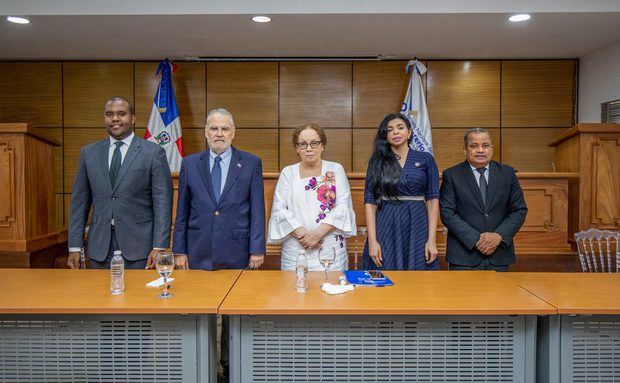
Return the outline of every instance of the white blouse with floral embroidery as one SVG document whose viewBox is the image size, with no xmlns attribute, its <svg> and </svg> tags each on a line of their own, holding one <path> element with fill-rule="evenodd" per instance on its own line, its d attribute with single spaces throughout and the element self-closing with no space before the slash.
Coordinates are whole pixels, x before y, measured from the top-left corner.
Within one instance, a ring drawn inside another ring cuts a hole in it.
<svg viewBox="0 0 620 383">
<path fill-rule="evenodd" d="M 291 234 L 295 229 L 301 226 L 308 230 L 314 230 L 322 223 L 332 225 L 335 229 L 324 237 L 322 247 L 324 252 L 333 247 L 336 251 L 336 260 L 329 270 L 346 270 L 348 266 L 345 237 L 349 237 L 356 234 L 355 214 L 352 203 L 349 183 L 344 168 L 338 163 L 323 160 L 321 176 L 300 178 L 300 163 L 288 166 L 282 170 L 275 189 L 272 209 L 268 230 L 268 242 L 273 243 L 282 242 L 281 270 L 294 270 L 297 255 L 304 247 Z M 318 260 L 318 249 L 306 250 L 309 264 L 309 270 L 318 271 L 324 269 Z"/>
</svg>

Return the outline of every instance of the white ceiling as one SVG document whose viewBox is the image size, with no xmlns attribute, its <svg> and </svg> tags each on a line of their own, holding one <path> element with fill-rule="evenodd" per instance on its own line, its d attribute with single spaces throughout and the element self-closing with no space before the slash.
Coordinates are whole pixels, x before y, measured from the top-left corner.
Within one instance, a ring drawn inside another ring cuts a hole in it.
<svg viewBox="0 0 620 383">
<path fill-rule="evenodd" d="M 591 0 L 501 1 L 495 0 L 443 1 L 438 5 L 417 0 L 401 1 L 326 1 L 176 0 L 93 1 L 77 0 L 0 0 L 0 15 L 29 16 L 30 25 L 16 25 L 0 19 L 0 60 L 157 60 L 167 57 L 175 59 L 190 59 L 198 57 L 335 57 L 381 56 L 388 59 L 417 57 L 428 58 L 574 58 L 581 57 L 620 40 L 620 0 Z M 530 11 L 534 17 L 529 21 L 517 24 L 507 22 L 507 16 L 517 11 Z M 266 25 L 250 22 L 251 15 L 270 14 L 274 20 Z"/>
</svg>

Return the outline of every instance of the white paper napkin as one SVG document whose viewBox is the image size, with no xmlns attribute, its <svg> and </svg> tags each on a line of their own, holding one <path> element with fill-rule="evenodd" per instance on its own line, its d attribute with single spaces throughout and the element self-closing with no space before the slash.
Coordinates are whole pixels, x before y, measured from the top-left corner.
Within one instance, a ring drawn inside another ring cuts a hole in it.
<svg viewBox="0 0 620 383">
<path fill-rule="evenodd" d="M 164 282 L 164 278 L 162 277 L 159 278 L 146 284 L 146 287 L 159 287 L 163 286 Z M 174 278 L 169 278 L 168 277 L 167 282 L 170 283 L 174 281 Z"/>
<path fill-rule="evenodd" d="M 321 287 L 322 290 L 327 293 L 331 295 L 340 294 L 345 293 L 349 291 L 353 291 L 354 289 L 353 285 L 348 284 L 344 285 L 336 285 L 329 283 L 324 283 Z"/>
</svg>

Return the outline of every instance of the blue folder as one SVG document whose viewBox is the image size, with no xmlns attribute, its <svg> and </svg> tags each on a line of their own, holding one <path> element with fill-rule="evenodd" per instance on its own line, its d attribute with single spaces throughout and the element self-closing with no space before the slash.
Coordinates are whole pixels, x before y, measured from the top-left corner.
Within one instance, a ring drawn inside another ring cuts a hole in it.
<svg viewBox="0 0 620 383">
<path fill-rule="evenodd" d="M 344 272 L 347 280 L 350 284 L 358 286 L 374 286 L 378 287 L 389 286 L 393 286 L 394 284 L 388 277 L 377 279 L 378 278 L 373 279 L 367 271 L 359 270 L 350 270 Z"/>
</svg>

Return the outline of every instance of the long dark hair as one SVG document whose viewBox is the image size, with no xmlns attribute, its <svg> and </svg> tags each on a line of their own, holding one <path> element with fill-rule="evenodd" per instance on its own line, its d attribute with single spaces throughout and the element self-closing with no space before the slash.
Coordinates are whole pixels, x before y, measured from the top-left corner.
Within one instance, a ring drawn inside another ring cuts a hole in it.
<svg viewBox="0 0 620 383">
<path fill-rule="evenodd" d="M 367 172 L 368 182 L 368 187 L 372 192 L 375 199 L 380 203 L 382 197 L 387 197 L 395 200 L 398 193 L 398 184 L 400 176 L 401 167 L 396 156 L 387 140 L 387 135 L 388 123 L 395 119 L 399 119 L 403 121 L 410 132 L 411 130 L 411 125 L 408 119 L 400 113 L 393 113 L 384 117 L 379 126 L 374 143 L 374 150 L 370 159 Z"/>
</svg>

